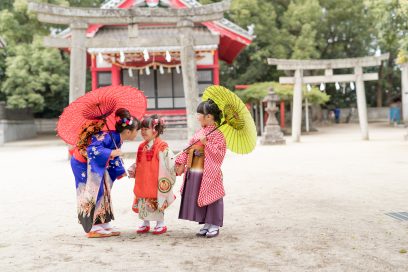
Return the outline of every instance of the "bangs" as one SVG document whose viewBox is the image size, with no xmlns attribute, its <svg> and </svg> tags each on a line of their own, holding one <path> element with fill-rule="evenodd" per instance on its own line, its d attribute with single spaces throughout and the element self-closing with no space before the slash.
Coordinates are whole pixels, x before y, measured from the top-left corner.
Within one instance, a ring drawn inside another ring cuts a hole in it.
<svg viewBox="0 0 408 272">
<path fill-rule="evenodd" d="M 205 114 L 204 109 L 204 107 L 205 101 L 204 101 L 200 103 L 197 108 L 196 112 L 201 114 Z"/>
<path fill-rule="evenodd" d="M 147 119 L 143 119 L 141 123 L 141 126 L 139 127 L 144 128 L 151 128 L 151 122 L 152 124 L 151 120 L 152 122 L 151 118 L 145 118 Z"/>
</svg>

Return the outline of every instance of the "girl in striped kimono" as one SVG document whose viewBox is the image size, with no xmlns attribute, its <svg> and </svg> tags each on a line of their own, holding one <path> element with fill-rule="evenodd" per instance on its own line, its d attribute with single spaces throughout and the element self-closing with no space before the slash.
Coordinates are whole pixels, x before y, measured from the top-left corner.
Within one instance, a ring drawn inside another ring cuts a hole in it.
<svg viewBox="0 0 408 272">
<path fill-rule="evenodd" d="M 217 129 L 206 137 L 208 133 L 215 129 L 221 118 L 221 111 L 215 103 L 210 99 L 200 103 L 197 109 L 197 119 L 202 128 L 193 136 L 189 143 L 190 145 L 198 140 L 198 143 L 194 145 L 176 159 L 176 171 L 179 175 L 184 173 L 184 182 L 181 193 L 182 196 L 179 214 L 178 218 L 197 222 L 204 225 L 196 235 L 210 238 L 216 237 L 219 233 L 219 228 L 223 226 L 223 211 L 224 213 L 223 198 L 225 195 L 221 167 L 226 151 L 226 143 L 223 134 Z"/>
</svg>

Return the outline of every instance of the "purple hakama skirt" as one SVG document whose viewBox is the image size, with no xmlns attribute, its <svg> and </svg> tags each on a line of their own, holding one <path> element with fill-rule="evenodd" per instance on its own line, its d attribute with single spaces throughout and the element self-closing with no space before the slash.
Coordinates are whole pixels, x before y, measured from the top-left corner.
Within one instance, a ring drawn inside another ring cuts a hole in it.
<svg viewBox="0 0 408 272">
<path fill-rule="evenodd" d="M 222 198 L 211 204 L 203 207 L 199 207 L 197 203 L 200 188 L 203 175 L 202 169 L 192 169 L 187 171 L 185 175 L 186 175 L 179 214 L 179 219 L 194 221 L 200 224 L 205 224 L 203 223 L 212 224 L 221 227 L 223 226 L 223 215 L 224 211 L 223 200 Z"/>
</svg>

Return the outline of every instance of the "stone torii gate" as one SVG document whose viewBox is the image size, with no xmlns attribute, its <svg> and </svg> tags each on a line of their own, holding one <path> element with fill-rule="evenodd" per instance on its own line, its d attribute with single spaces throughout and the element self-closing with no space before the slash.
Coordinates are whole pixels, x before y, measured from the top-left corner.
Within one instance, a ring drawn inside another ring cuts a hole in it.
<svg viewBox="0 0 408 272">
<path fill-rule="evenodd" d="M 230 6 L 229 0 L 212 4 L 196 7 L 182 9 L 160 8 L 105 9 L 93 8 L 79 8 L 63 7 L 54 5 L 30 2 L 29 10 L 37 13 L 39 21 L 54 24 L 68 25 L 71 30 L 71 40 L 53 37 L 46 37 L 44 41 L 47 47 L 71 48 L 70 71 L 70 88 L 69 101 L 71 102 L 85 93 L 86 79 L 86 56 L 87 48 L 102 48 L 111 45 L 126 47 L 146 47 L 154 45 L 175 45 L 180 46 L 180 56 L 182 71 L 183 84 L 186 102 L 187 121 L 189 136 L 193 134 L 196 125 L 194 115 L 199 99 L 196 70 L 196 64 L 194 46 L 196 42 L 193 36 L 194 24 L 222 19 Z M 99 39 L 90 39 L 85 36 L 89 25 L 128 25 L 128 39 L 110 41 Z M 138 25 L 143 23 L 156 24 L 168 24 L 178 29 L 179 37 L 140 37 L 138 37 Z"/>
<path fill-rule="evenodd" d="M 364 81 L 378 80 L 378 73 L 363 73 L 363 67 L 368 67 L 379 66 L 382 61 L 389 58 L 389 54 L 384 54 L 380 56 L 356 58 L 317 60 L 298 60 L 278 59 L 268 58 L 268 65 L 277 65 L 277 70 L 288 70 L 295 71 L 293 77 L 280 77 L 279 82 L 282 84 L 294 84 L 293 106 L 292 119 L 292 138 L 294 142 L 299 142 L 301 133 L 302 107 L 302 84 L 311 84 L 351 82 L 356 82 L 357 103 L 359 120 L 363 140 L 369 140 L 366 99 L 365 92 Z M 333 69 L 343 69 L 346 68 L 354 68 L 354 74 L 347 74 L 333 75 Z M 303 76 L 303 70 L 325 70 L 324 75 L 310 76 Z"/>
</svg>

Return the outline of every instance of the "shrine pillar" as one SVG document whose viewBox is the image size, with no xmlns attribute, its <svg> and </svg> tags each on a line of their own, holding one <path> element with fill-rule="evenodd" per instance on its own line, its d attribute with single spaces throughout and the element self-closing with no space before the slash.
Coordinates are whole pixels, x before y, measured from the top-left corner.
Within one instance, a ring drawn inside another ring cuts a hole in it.
<svg viewBox="0 0 408 272">
<path fill-rule="evenodd" d="M 362 139 L 365 140 L 369 140 L 368 128 L 367 109 L 367 108 L 364 83 L 363 74 L 363 70 L 361 66 L 356 66 L 355 68 L 356 82 L 356 89 L 357 101 L 358 113 Z"/>
<path fill-rule="evenodd" d="M 79 97 L 85 94 L 86 82 L 86 63 L 87 59 L 86 52 L 86 31 L 89 26 L 85 23 L 77 23 L 75 22 L 70 24 L 71 34 L 71 46 L 70 69 L 70 74 L 69 97 L 69 101 L 70 103 Z"/>
<path fill-rule="evenodd" d="M 302 75 L 303 71 L 300 69 L 296 69 L 295 72 L 294 78 L 295 80 L 293 98 L 292 120 L 292 139 L 295 143 L 300 141 L 301 130 L 302 110 Z"/>
<path fill-rule="evenodd" d="M 182 70 L 183 85 L 186 103 L 187 122 L 188 132 L 188 138 L 191 138 L 194 134 L 198 127 L 196 119 L 196 110 L 199 103 L 199 96 L 196 70 L 197 70 L 194 47 L 193 34 L 193 28 L 194 24 L 190 21 L 180 21 L 178 25 L 180 33 L 180 42 L 181 46 L 180 55 Z"/>
</svg>

